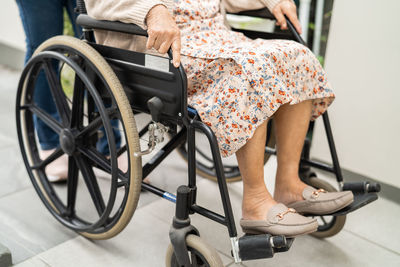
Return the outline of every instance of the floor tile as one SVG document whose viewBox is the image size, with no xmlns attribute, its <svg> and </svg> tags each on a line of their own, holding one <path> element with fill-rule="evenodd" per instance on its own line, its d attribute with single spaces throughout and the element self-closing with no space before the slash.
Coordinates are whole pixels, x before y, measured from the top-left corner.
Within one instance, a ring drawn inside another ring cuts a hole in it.
<svg viewBox="0 0 400 267">
<path fill-rule="evenodd" d="M 50 265 L 44 261 L 44 260 L 39 257 L 34 257 L 32 258 L 13 266 L 24 267 L 49 267 L 52 265 Z"/>
<path fill-rule="evenodd" d="M 151 204 L 141 208 L 136 211 L 132 220 L 122 233 L 115 237 L 109 240 L 97 241 L 91 241 L 79 236 L 54 247 L 16 266 L 35 266 L 34 263 L 38 262 L 41 264 L 45 263 L 49 266 L 89 266 L 154 266 L 164 266 L 166 249 L 169 244 L 169 238 L 168 233 L 171 221 L 167 223 L 152 215 L 149 211 Z M 232 262 L 231 258 L 221 254 L 221 259 L 226 266 Z"/>
<path fill-rule="evenodd" d="M 1 197 L 25 188 L 29 186 L 30 182 L 26 174 L 17 139 L 15 117 L 15 102 L 19 72 L 13 71 L 0 66 L 0 87 L 1 91 L 0 102 L 0 122 L 1 120 L 0 129 L 0 199 Z"/>
<path fill-rule="evenodd" d="M 33 255 L 42 252 L 59 244 L 77 235 L 63 226 L 55 220 L 43 205 L 33 188 L 31 188 L 15 193 L 4 198 L 0 199 L 0 242 L 11 250 L 14 263 L 20 262 Z"/>
<path fill-rule="evenodd" d="M 320 266 L 363 267 L 385 266 L 396 267 L 400 262 L 400 255 L 393 253 L 362 239 L 355 236 L 343 230 L 340 234 L 331 238 L 324 240 L 316 239 L 310 236 L 297 237 L 292 247 L 289 252 L 279 254 L 275 254 L 274 258 L 270 259 L 244 262 L 244 265 L 248 267 L 275 266 L 286 267 L 293 266 Z"/>
<path fill-rule="evenodd" d="M 51 266 L 63 267 L 78 266 L 84 266 L 88 267 L 93 266 L 164 266 L 166 248 L 169 243 L 169 239 L 168 235 L 169 225 L 150 215 L 146 211 L 136 210 L 134 218 L 121 234 L 109 240 L 97 241 L 91 241 L 79 236 L 79 237 L 72 239 L 42 253 L 38 256 Z"/>
<path fill-rule="evenodd" d="M 0 103 L 0 121 L 2 122 L 0 126 L 0 148 L 12 144 L 17 144 L 16 132 L 15 113 L 15 101 L 16 97 L 17 87 L 19 76 L 19 72 L 5 69 L 0 65 L 0 86 L 1 90 Z"/>
<path fill-rule="evenodd" d="M 31 183 L 26 171 L 19 149 L 13 146 L 0 148 L 0 200 L 5 196 L 17 191 L 25 189 L 31 187 Z"/>
<path fill-rule="evenodd" d="M 20 240 L 15 240 L 14 237 L 14 233 L 7 231 L 3 232 L 3 227 L 0 226 L 0 244 L 1 244 L 7 247 L 11 253 L 12 258 L 12 262 L 13 264 L 17 263 L 22 260 L 31 258 L 37 254 L 33 251 L 32 251 L 27 247 L 26 247 L 24 243 L 20 243 Z"/>
<path fill-rule="evenodd" d="M 352 233 L 369 241 L 396 252 L 400 255 L 400 231 L 399 227 L 400 223 L 400 205 L 384 198 L 379 198 L 378 200 L 352 213 L 347 215 L 346 223 L 344 229 Z"/>
</svg>

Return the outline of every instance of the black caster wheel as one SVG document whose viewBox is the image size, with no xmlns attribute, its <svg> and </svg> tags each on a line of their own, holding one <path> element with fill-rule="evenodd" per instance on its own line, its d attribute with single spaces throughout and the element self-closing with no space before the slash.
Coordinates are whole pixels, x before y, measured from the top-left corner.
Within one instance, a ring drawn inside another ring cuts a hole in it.
<svg viewBox="0 0 400 267">
<path fill-rule="evenodd" d="M 195 235 L 189 235 L 186 237 L 187 247 L 188 245 L 189 257 L 191 262 L 191 266 L 195 267 L 223 267 L 223 263 L 216 250 L 212 247 L 206 243 L 199 237 Z M 174 253 L 172 245 L 169 245 L 166 255 L 166 267 L 179 267 L 177 260 Z"/>
<path fill-rule="evenodd" d="M 319 238 L 325 238 L 333 236 L 340 232 L 343 228 L 346 221 L 346 216 L 316 216 L 318 223 L 318 230 L 310 235 Z M 302 180 L 311 186 L 318 189 L 323 189 L 329 192 L 334 192 L 338 190 L 327 182 L 323 180 L 316 177 L 315 173 L 308 172 L 302 175 L 308 175 L 308 177 L 302 177 Z"/>
<path fill-rule="evenodd" d="M 196 172 L 201 176 L 210 180 L 217 181 L 214 163 L 208 143 L 205 137 L 201 133 L 196 133 Z M 226 158 L 222 158 L 222 161 L 224 168 L 225 177 L 227 182 L 234 182 L 242 180 L 238 165 L 235 156 L 231 156 Z M 275 148 L 275 136 L 273 130 L 273 125 L 272 121 L 269 121 L 268 125 L 266 146 L 270 148 Z M 178 148 L 179 153 L 184 160 L 187 161 L 187 145 L 185 144 Z M 270 153 L 264 153 L 264 165 L 270 157 Z"/>
<path fill-rule="evenodd" d="M 136 208 L 140 194 L 142 170 L 140 157 L 134 157 L 133 153 L 140 150 L 135 120 L 127 98 L 121 85 L 113 71 L 101 55 L 88 44 L 78 39 L 66 36 L 58 36 L 48 40 L 39 47 L 23 71 L 18 88 L 16 107 L 17 131 L 21 151 L 26 168 L 35 189 L 42 201 L 54 217 L 65 226 L 90 239 L 106 239 L 115 236 L 127 225 Z M 59 136 L 60 145 L 50 156 L 42 158 L 34 121 L 36 116 Z M 59 119 L 43 110 L 35 100 L 36 81 L 41 76 L 46 78 Z M 66 186 L 49 182 L 47 166 L 60 157 L 68 158 L 68 175 Z M 97 141 L 104 136 L 110 155 L 103 155 L 97 147 Z M 69 91 L 62 79 L 64 71 L 68 71 L 73 80 Z M 114 135 L 117 130 L 121 133 L 122 147 L 118 147 Z M 120 169 L 118 156 L 123 157 L 128 168 Z M 117 127 L 110 121 L 117 121 Z"/>
</svg>

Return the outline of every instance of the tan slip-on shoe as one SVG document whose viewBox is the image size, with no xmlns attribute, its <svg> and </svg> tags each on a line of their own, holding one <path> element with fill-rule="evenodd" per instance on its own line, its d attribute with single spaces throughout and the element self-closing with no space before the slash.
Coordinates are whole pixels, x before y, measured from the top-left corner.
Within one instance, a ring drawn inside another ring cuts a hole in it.
<svg viewBox="0 0 400 267">
<path fill-rule="evenodd" d="M 332 213 L 341 209 L 349 205 L 354 201 L 354 197 L 352 191 L 332 192 L 328 192 L 322 189 L 316 189 L 308 185 L 303 191 L 302 195 L 305 200 L 295 202 L 288 204 L 288 207 L 293 208 L 300 213 L 305 214 L 321 215 L 328 214 Z"/>
<path fill-rule="evenodd" d="M 249 220 L 241 219 L 240 224 L 244 233 L 251 234 L 260 234 L 283 235 L 290 237 L 307 234 L 313 232 L 317 231 L 318 225 L 316 219 L 305 217 L 297 213 L 294 209 L 290 209 L 283 204 L 280 203 L 275 205 L 269 210 L 265 220 Z"/>
</svg>

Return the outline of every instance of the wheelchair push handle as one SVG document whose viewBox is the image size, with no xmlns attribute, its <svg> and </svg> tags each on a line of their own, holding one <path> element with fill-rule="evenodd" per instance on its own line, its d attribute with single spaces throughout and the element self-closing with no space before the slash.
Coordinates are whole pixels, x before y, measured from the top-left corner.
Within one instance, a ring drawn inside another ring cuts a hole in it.
<svg viewBox="0 0 400 267">
<path fill-rule="evenodd" d="M 295 38 L 296 42 L 297 41 L 303 45 L 307 46 L 306 42 L 305 42 L 295 28 L 293 24 L 287 16 L 285 14 L 285 18 L 289 29 Z"/>
<path fill-rule="evenodd" d="M 237 13 L 229 13 L 228 11 L 228 14 L 244 16 L 255 17 L 272 20 L 276 20 L 275 16 L 266 8 L 261 8 L 263 9 L 253 10 L 249 10 L 241 11 Z M 305 42 L 295 28 L 293 24 L 288 18 L 285 14 L 285 18 L 288 26 L 289 31 L 293 34 L 295 40 L 300 43 L 306 46 L 307 46 L 306 42 Z"/>
</svg>

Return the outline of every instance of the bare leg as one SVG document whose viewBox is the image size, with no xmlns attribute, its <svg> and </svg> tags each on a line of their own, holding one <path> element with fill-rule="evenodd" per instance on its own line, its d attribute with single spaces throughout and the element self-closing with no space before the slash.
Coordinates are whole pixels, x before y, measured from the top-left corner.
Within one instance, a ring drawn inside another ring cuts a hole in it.
<svg viewBox="0 0 400 267">
<path fill-rule="evenodd" d="M 264 220 L 268 211 L 276 202 L 268 191 L 264 182 L 264 173 L 263 169 L 264 165 L 264 156 L 266 137 L 266 122 L 265 122 L 257 128 L 252 138 L 240 149 L 236 153 L 237 158 L 243 181 L 242 218 L 250 220 Z"/>
<path fill-rule="evenodd" d="M 290 105 L 288 104 L 281 106 L 274 116 L 275 127 L 276 131 L 277 148 L 278 156 L 277 154 L 278 167 L 276 176 L 276 180 L 274 198 L 277 202 L 288 204 L 292 202 L 302 200 L 302 192 L 306 185 L 300 179 L 298 175 L 300 158 L 311 115 L 312 107 L 312 100 L 308 100 L 295 105 Z"/>
<path fill-rule="evenodd" d="M 257 128 L 252 138 L 240 149 L 236 153 L 243 181 L 243 189 L 242 218 L 252 220 L 263 220 L 270 208 L 278 202 L 286 204 L 302 199 L 301 194 L 306 185 L 299 180 L 298 173 L 298 167 L 305 136 L 307 131 L 311 114 L 312 105 L 312 101 L 305 101 L 295 105 L 282 105 L 274 115 L 278 152 L 278 167 L 274 198 L 269 193 L 264 182 L 264 173 L 263 169 L 266 134 L 266 121 Z"/>
</svg>

